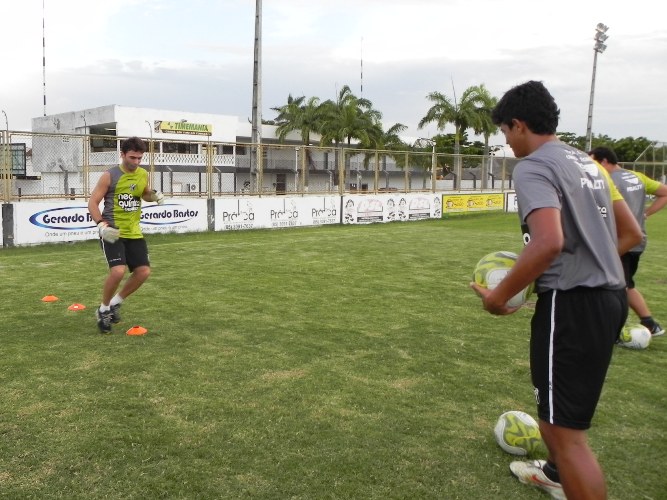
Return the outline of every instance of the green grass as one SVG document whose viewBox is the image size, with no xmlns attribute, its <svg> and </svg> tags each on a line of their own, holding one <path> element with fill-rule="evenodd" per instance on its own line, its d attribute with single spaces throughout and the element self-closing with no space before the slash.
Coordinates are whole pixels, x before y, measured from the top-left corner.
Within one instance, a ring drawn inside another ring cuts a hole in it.
<svg viewBox="0 0 667 500">
<path fill-rule="evenodd" d="M 2 368 L 0 372 L 0 498 L 90 498 L 433 499 L 527 499 L 548 497 L 517 482 L 507 470 L 512 457 L 497 447 L 491 431 L 500 413 L 513 408 L 535 414 L 528 364 L 529 307 L 502 319 L 485 313 L 468 285 L 475 262 L 484 254 L 498 249 L 521 251 L 521 239 L 516 215 L 494 214 L 409 223 L 149 236 L 153 275 L 122 307 L 123 321 L 111 336 L 98 335 L 93 315 L 107 270 L 96 242 L 0 250 Z M 610 499 L 665 498 L 667 337 L 655 339 L 647 351 L 617 349 L 589 439 L 607 473 Z M 649 219 L 650 243 L 636 280 L 658 320 L 667 323 L 664 287 L 667 274 L 667 213 Z M 150 330 L 145 337 L 131 337 L 122 333 L 136 323 Z M 86 304 L 85 312 L 67 311 L 71 303 Z M 40 302 L 49 293 L 61 298 L 55 303 Z"/>
</svg>

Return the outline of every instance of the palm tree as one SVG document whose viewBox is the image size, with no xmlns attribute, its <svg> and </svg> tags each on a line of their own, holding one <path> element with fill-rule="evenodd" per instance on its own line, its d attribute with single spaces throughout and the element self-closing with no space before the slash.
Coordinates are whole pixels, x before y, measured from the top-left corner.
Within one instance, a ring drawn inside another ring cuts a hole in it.
<svg viewBox="0 0 667 500">
<path fill-rule="evenodd" d="M 379 150 L 382 157 L 382 171 L 387 172 L 386 166 L 388 156 L 394 158 L 397 165 L 404 165 L 404 153 L 409 146 L 400 138 L 399 134 L 408 128 L 400 123 L 396 123 L 386 131 L 383 130 L 381 124 L 377 123 L 371 130 L 369 134 L 369 142 L 360 144 L 363 148 L 370 149 Z M 375 153 L 367 152 L 364 159 L 364 165 L 367 169 L 371 160 L 375 155 Z M 386 151 L 402 151 L 403 153 L 399 155 L 387 154 Z M 389 187 L 389 179 L 387 174 L 385 187 Z"/>
<path fill-rule="evenodd" d="M 461 136 L 465 130 L 479 126 L 480 122 L 479 108 L 485 106 L 485 97 L 480 92 L 480 86 L 474 86 L 464 90 L 459 103 L 454 93 L 454 103 L 445 95 L 436 91 L 428 94 L 427 99 L 434 103 L 417 125 L 419 129 L 430 123 L 435 122 L 438 130 L 443 130 L 447 124 L 452 123 L 455 128 L 455 139 L 454 152 L 456 156 L 456 187 L 460 186 L 461 176 L 460 147 Z"/>
<path fill-rule="evenodd" d="M 304 104 L 305 96 L 294 98 L 289 94 L 287 104 L 280 107 L 270 108 L 278 113 L 278 115 L 275 120 L 278 126 L 276 132 L 281 143 L 289 133 L 293 131 L 297 131 L 301 134 L 302 143 L 307 146 L 310 145 L 310 137 L 311 133 L 317 131 L 320 127 L 320 119 L 321 109 L 318 97 L 311 97 Z"/>
<path fill-rule="evenodd" d="M 478 117 L 477 123 L 472 126 L 475 134 L 484 136 L 484 150 L 482 164 L 482 188 L 486 188 L 488 179 L 487 162 L 490 161 L 489 150 L 489 140 L 490 136 L 496 133 L 499 128 L 493 122 L 491 116 L 492 111 L 498 101 L 496 97 L 492 97 L 483 83 L 477 89 L 480 101 L 477 111 Z"/>
<path fill-rule="evenodd" d="M 350 147 L 354 138 L 362 144 L 369 144 L 375 127 L 379 124 L 382 114 L 378 111 L 373 109 L 371 101 L 356 97 L 352 92 L 349 86 L 345 85 L 338 94 L 336 101 L 328 100 L 323 103 L 320 117 L 321 125 L 319 131 L 321 135 L 320 145 L 335 145 L 335 162 L 338 166 L 338 148 L 342 143 Z M 349 154 L 346 158 L 345 171 L 346 179 L 350 176 Z"/>
<path fill-rule="evenodd" d="M 329 100 L 323 103 L 322 119 L 320 131 L 322 135 L 321 144 L 326 145 L 333 145 L 337 146 L 345 142 L 350 146 L 353 138 L 362 143 L 370 141 L 369 133 L 373 126 L 379 122 L 382 116 L 380 112 L 373 109 L 371 101 L 363 98 L 359 98 L 352 94 L 350 87 L 345 85 L 338 94 L 336 102 Z"/>
<path fill-rule="evenodd" d="M 275 120 L 277 124 L 276 133 L 280 142 L 284 142 L 285 138 L 290 132 L 299 131 L 303 145 L 310 146 L 311 142 L 311 133 L 316 132 L 321 126 L 321 120 L 322 108 L 317 97 L 312 97 L 305 101 L 305 95 L 294 99 L 290 93 L 287 103 L 280 107 L 271 108 L 279 114 Z M 304 148 L 306 163 L 310 166 L 314 166 L 311 148 Z M 308 186 L 308 171 L 306 171 L 306 175 L 304 179 L 304 186 Z"/>
<path fill-rule="evenodd" d="M 484 84 L 481 84 L 477 89 L 477 93 L 480 101 L 476 110 L 478 116 L 476 123 L 471 124 L 476 135 L 482 135 L 484 138 L 484 156 L 488 155 L 489 151 L 489 138 L 497 132 L 498 128 L 493 122 L 491 117 L 492 109 L 496 106 L 498 99 L 490 94 Z"/>
</svg>

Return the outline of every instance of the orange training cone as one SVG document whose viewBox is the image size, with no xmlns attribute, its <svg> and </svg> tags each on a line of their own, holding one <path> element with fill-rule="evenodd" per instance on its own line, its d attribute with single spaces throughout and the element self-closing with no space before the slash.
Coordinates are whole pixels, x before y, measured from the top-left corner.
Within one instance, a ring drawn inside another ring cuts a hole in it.
<svg viewBox="0 0 667 500">
<path fill-rule="evenodd" d="M 54 302 L 60 299 L 57 297 L 53 295 L 48 295 L 40 299 L 44 302 Z"/>
<path fill-rule="evenodd" d="M 82 304 L 76 303 L 72 304 L 68 307 L 68 310 L 73 311 L 80 311 L 86 309 L 86 306 Z"/>
<path fill-rule="evenodd" d="M 136 325 L 127 330 L 126 334 L 129 335 L 134 336 L 143 335 L 147 333 L 147 329 L 141 326 Z"/>
</svg>

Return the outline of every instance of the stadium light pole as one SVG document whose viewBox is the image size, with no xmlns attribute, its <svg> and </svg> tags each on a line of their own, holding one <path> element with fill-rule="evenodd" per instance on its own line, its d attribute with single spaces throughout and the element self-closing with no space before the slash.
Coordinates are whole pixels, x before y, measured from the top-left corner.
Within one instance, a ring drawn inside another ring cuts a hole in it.
<svg viewBox="0 0 667 500">
<path fill-rule="evenodd" d="M 6 128 L 7 133 L 9 133 L 8 118 L 6 113 L 5 110 L 2 110 L 2 114 L 3 114 L 5 118 Z"/>
<path fill-rule="evenodd" d="M 608 35 L 606 33 L 609 28 L 602 23 L 597 23 L 596 30 L 594 38 L 595 42 L 594 49 L 594 55 L 592 77 L 590 96 L 587 127 L 587 136 L 586 150 L 589 151 L 592 147 L 592 124 L 593 112 L 594 94 L 596 73 L 597 59 L 598 54 L 603 53 L 607 47 L 604 42 L 608 39 Z"/>
</svg>

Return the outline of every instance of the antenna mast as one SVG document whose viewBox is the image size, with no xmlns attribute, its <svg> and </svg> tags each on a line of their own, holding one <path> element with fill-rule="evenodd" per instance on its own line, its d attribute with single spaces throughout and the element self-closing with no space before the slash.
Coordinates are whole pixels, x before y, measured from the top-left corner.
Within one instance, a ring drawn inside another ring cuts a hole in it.
<svg viewBox="0 0 667 500">
<path fill-rule="evenodd" d="M 360 97 L 363 97 L 363 37 L 361 37 L 360 58 Z"/>
<path fill-rule="evenodd" d="M 43 116 L 46 116 L 46 86 L 45 53 L 45 7 L 44 9 L 45 0 L 42 0 L 43 14 L 43 24 L 42 28 L 43 34 L 43 105 L 44 107 L 43 112 Z"/>
</svg>

